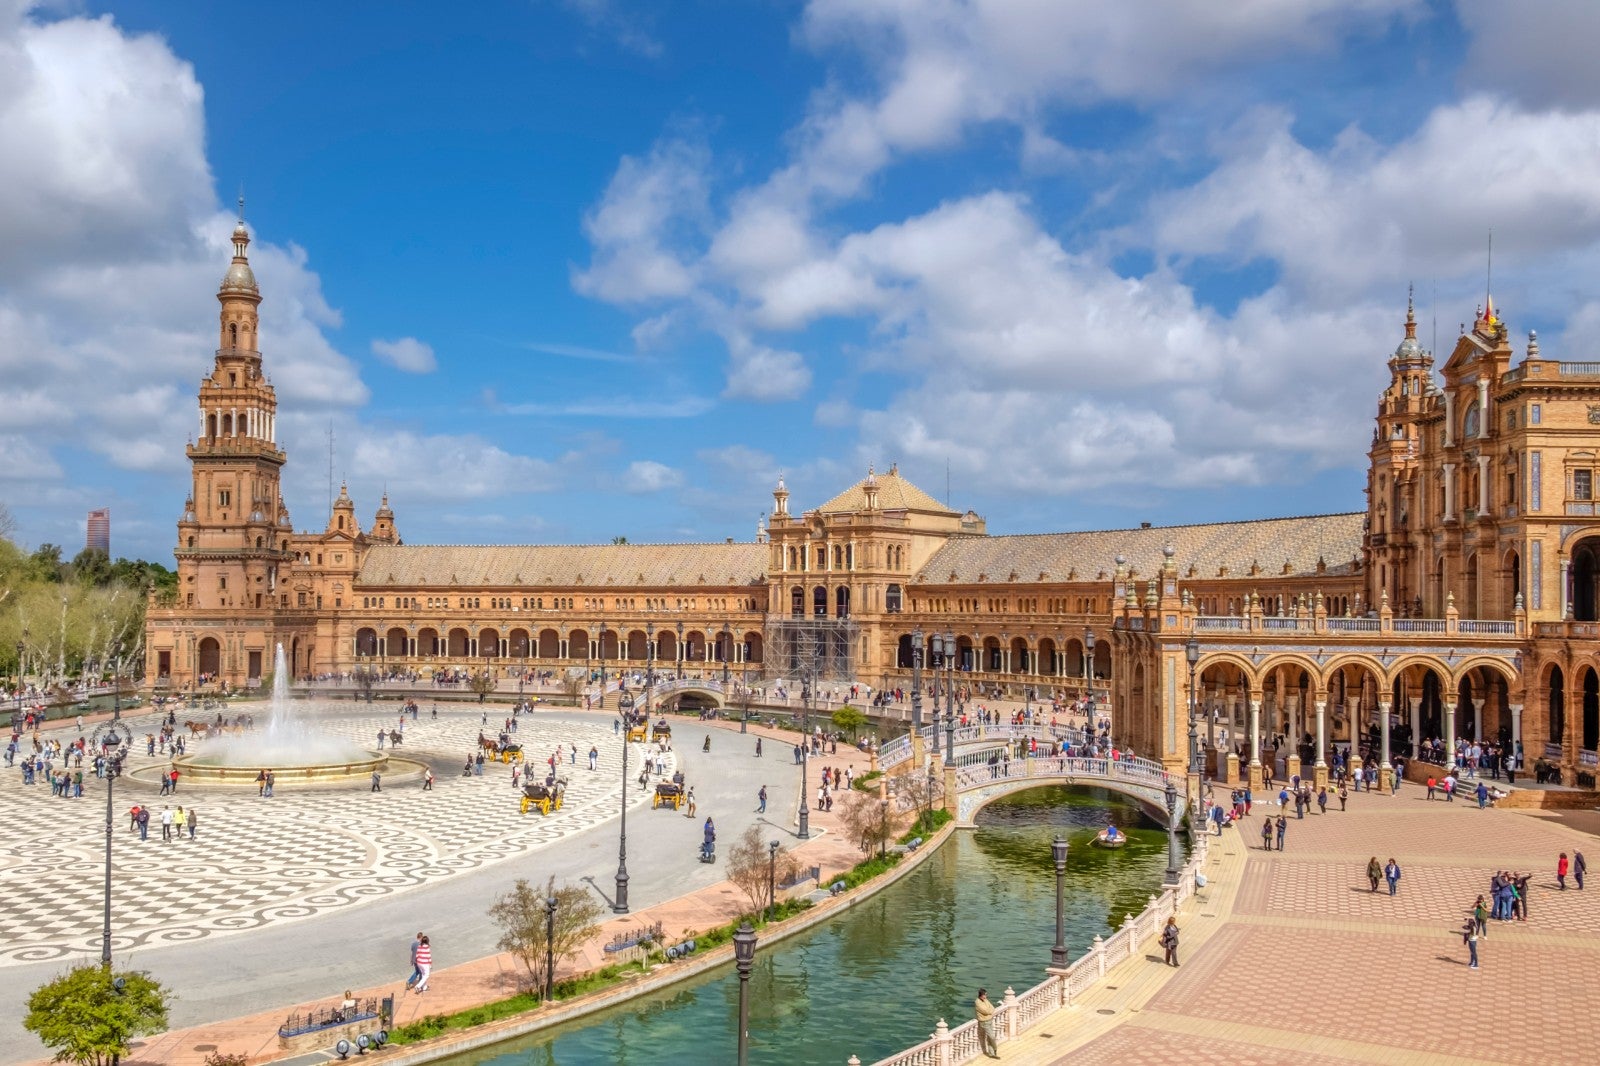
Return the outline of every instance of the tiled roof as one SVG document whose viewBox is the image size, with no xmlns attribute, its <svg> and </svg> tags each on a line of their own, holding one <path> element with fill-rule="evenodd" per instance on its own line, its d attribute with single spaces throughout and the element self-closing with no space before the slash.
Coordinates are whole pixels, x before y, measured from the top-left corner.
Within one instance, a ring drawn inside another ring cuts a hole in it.
<svg viewBox="0 0 1600 1066">
<path fill-rule="evenodd" d="M 1286 562 L 1291 574 L 1315 573 L 1320 558 L 1331 573 L 1343 573 L 1360 553 L 1364 513 L 1341 514 L 1196 525 L 1063 533 L 957 538 L 939 549 L 915 578 L 918 584 L 994 582 L 1018 582 L 1065 581 L 1075 572 L 1075 580 L 1095 581 L 1103 570 L 1108 579 L 1115 572 L 1115 557 L 1122 554 L 1142 578 L 1153 577 L 1162 563 L 1164 546 L 1173 546 L 1179 577 L 1188 576 L 1193 565 L 1195 579 L 1216 579 L 1222 566 L 1229 568 L 1228 578 L 1245 578 L 1256 565 L 1263 580 L 1283 573 Z"/>
<path fill-rule="evenodd" d="M 920 511 L 946 515 L 958 514 L 901 476 L 893 466 L 890 471 L 881 475 L 868 475 L 876 478 L 878 490 L 878 508 L 885 511 L 904 510 Z M 814 510 L 828 514 L 866 510 L 866 477 Z"/>
<path fill-rule="evenodd" d="M 513 546 L 379 545 L 368 550 L 356 583 L 361 587 L 448 587 L 625 586 L 742 586 L 762 583 L 768 548 L 756 543 L 707 543 L 703 544 L 640 544 Z"/>
</svg>

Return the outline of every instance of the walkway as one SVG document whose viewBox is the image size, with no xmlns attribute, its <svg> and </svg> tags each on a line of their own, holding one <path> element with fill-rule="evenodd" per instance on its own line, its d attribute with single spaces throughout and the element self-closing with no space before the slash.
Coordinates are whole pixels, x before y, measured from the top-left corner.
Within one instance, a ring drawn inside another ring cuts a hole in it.
<svg viewBox="0 0 1600 1066">
<path fill-rule="evenodd" d="M 1101 986 L 1002 1047 L 1004 1063 L 1139 1066 L 1183 1061 L 1194 1066 L 1337 1066 L 1403 1062 L 1427 1066 L 1468 1063 L 1571 1064 L 1593 1061 L 1600 1038 L 1600 989 L 1591 978 L 1600 963 L 1600 884 L 1559 893 L 1553 872 L 1559 852 L 1581 850 L 1600 859 L 1592 812 L 1564 816 L 1477 809 L 1475 804 L 1425 802 L 1423 789 L 1407 784 L 1397 796 L 1352 794 L 1349 812 L 1290 820 L 1284 853 L 1259 850 L 1260 803 L 1242 835 L 1230 830 L 1211 851 L 1208 887 L 1182 917 L 1182 968 L 1161 965 L 1157 944 L 1110 972 Z M 1480 947 L 1482 970 L 1470 971 L 1458 928 L 1493 869 L 1535 870 L 1528 923 L 1493 923 Z M 1369 893 L 1363 870 L 1372 855 L 1397 858 L 1404 870 L 1399 896 Z"/>
<path fill-rule="evenodd" d="M 396 994 L 397 1026 L 430 1014 L 458 1011 L 514 994 L 521 965 L 507 955 L 488 955 L 435 971 L 427 996 L 404 995 L 406 945 L 418 928 L 432 932 L 442 965 L 473 951 L 491 951 L 496 932 L 481 916 L 512 875 L 569 880 L 592 874 L 601 893 L 611 891 L 616 862 L 615 822 L 547 844 L 534 868 L 499 871 L 499 865 L 350 908 L 224 938 L 231 950 L 205 940 L 155 952 L 131 951 L 131 963 L 178 987 L 180 1010 L 200 1008 L 208 1020 L 147 1039 L 124 1066 L 200 1066 L 211 1051 L 248 1052 L 254 1064 L 277 1056 L 276 1028 L 291 1010 L 331 1005 L 346 984 L 355 986 L 359 997 Z M 800 843 L 792 837 L 799 769 L 791 760 L 795 734 L 751 726 L 750 735 L 739 736 L 737 723 L 701 723 L 674 719 L 675 746 L 700 797 L 699 819 L 691 823 L 684 812 L 632 810 L 629 816 L 633 914 L 607 921 L 579 957 L 559 968 L 561 976 L 612 962 L 601 948 L 616 932 L 660 921 L 670 937 L 714 927 L 750 908 L 742 893 L 723 880 L 728 850 L 749 824 L 791 847 L 801 864 L 833 872 L 853 866 L 862 856 L 838 830 L 838 813 L 809 812 L 812 840 Z M 718 863 L 709 867 L 693 861 L 700 823 L 709 812 L 719 824 Z M 841 744 L 838 754 L 813 757 L 813 781 L 823 766 L 853 767 L 858 776 L 868 768 L 866 755 Z M 578 729 L 602 719 L 564 710 L 522 719 L 523 730 L 565 722 Z M 440 709 L 439 730 L 476 732 L 480 712 Z M 10 1063 L 38 1057 L 43 1051 L 30 1035 L 18 1032 L 0 1059 Z M 305 796 L 302 801 L 328 807 L 364 804 L 377 798 L 359 791 Z M 9 969 L 18 997 L 56 970 L 30 966 Z M 769 784 L 768 814 L 754 815 L 754 781 Z M 104 811 L 100 804 L 57 802 L 60 811 Z M 440 777 L 439 790 L 478 783 Z M 757 734 L 765 740 L 762 760 L 752 755 Z M 699 751 L 707 731 L 712 735 L 712 755 Z M 404 806 L 391 812 L 398 822 L 408 820 Z M 314 988 L 313 998 L 292 1001 Z M 130 954 L 118 949 L 119 965 Z M 258 1012 L 232 1017 L 260 1005 Z"/>
</svg>

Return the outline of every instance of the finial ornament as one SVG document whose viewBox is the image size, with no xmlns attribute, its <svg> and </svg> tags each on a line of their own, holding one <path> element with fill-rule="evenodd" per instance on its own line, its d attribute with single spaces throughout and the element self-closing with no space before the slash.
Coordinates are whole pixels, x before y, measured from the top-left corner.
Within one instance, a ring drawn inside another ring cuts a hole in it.
<svg viewBox="0 0 1600 1066">
<path fill-rule="evenodd" d="M 241 190 L 237 201 L 238 209 L 238 214 L 237 219 L 241 224 L 244 220 L 245 204 L 245 199 L 241 186 Z"/>
</svg>

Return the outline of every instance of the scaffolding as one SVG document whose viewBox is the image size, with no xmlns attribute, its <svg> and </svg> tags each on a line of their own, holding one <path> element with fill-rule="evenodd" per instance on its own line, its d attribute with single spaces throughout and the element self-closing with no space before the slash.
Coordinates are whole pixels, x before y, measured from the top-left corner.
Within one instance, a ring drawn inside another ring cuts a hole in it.
<svg viewBox="0 0 1600 1066">
<path fill-rule="evenodd" d="M 851 682 L 855 680 L 853 650 L 859 644 L 859 626 L 850 618 L 775 618 L 766 623 L 763 674 L 769 678 L 810 678 L 818 681 Z"/>
</svg>

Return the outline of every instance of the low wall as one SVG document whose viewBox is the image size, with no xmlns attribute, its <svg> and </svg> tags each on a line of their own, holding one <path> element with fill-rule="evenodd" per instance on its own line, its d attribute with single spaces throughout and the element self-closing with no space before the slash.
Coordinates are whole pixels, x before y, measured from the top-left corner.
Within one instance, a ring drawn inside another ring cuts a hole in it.
<svg viewBox="0 0 1600 1066">
<path fill-rule="evenodd" d="M 570 1022 L 664 988 L 733 961 L 732 943 L 692 956 L 688 961 L 665 964 L 652 971 L 604 990 L 496 1022 L 402 1047 L 389 1046 L 382 1057 L 386 1066 L 412 1066 L 483 1047 Z M 758 949 L 798 934 L 829 920 L 877 894 L 914 870 L 957 830 L 951 822 L 888 872 L 867 882 L 855 891 L 821 902 L 807 912 L 763 929 Z"/>
</svg>

